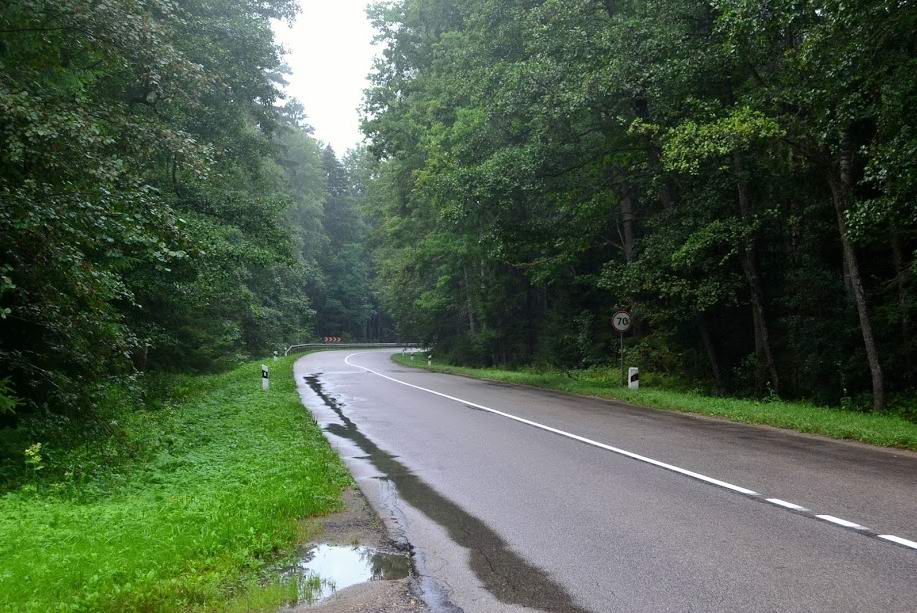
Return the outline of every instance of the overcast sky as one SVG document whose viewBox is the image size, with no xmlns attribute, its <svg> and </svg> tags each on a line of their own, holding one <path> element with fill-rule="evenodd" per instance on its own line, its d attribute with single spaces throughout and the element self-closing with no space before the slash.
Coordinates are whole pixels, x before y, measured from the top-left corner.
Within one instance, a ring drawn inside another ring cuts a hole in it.
<svg viewBox="0 0 917 613">
<path fill-rule="evenodd" d="M 359 131 L 358 109 L 362 98 L 362 91 L 367 85 L 366 77 L 371 68 L 374 51 L 371 42 L 373 32 L 365 14 L 366 0 L 301 0 L 302 10 L 292 28 L 283 23 L 275 23 L 275 32 L 278 40 L 288 52 L 286 60 L 293 73 L 286 77 L 289 82 L 287 94 L 298 99 L 302 103 L 319 139 L 332 145 L 339 156 L 363 139 Z"/>
</svg>

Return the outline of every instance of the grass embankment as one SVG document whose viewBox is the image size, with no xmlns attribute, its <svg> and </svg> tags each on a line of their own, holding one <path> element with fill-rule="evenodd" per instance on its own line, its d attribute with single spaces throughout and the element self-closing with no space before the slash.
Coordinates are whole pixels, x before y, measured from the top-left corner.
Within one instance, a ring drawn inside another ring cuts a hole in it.
<svg viewBox="0 0 917 613">
<path fill-rule="evenodd" d="M 133 449 L 128 459 L 95 469 L 87 479 L 78 474 L 94 458 L 92 448 L 72 450 L 55 462 L 71 469 L 37 471 L 33 482 L 0 496 L 0 610 L 31 611 L 79 610 L 212 611 L 272 609 L 295 598 L 296 586 L 281 580 L 274 568 L 303 536 L 304 517 L 334 510 L 350 477 L 301 404 L 291 375 L 292 357 L 272 363 L 271 392 L 260 391 L 260 362 L 252 362 L 223 374 L 183 379 L 181 397 L 155 410 L 123 410 L 113 439 L 121 449 Z"/>
<path fill-rule="evenodd" d="M 621 385 L 620 372 L 617 368 L 593 369 L 568 373 L 558 371 L 529 369 L 509 370 L 455 366 L 434 361 L 429 369 L 438 372 L 462 375 L 480 379 L 527 385 L 570 393 L 622 401 L 639 406 L 718 417 L 739 422 L 767 425 L 836 438 L 854 440 L 880 446 L 917 450 L 917 424 L 900 415 L 889 413 L 874 413 L 819 406 L 805 403 L 776 400 L 754 400 L 711 396 L 702 393 L 678 391 L 653 386 L 651 377 L 641 376 L 641 390 L 631 390 Z M 419 356 L 412 361 L 408 355 L 395 354 L 393 359 L 401 365 L 427 368 L 425 357 Z"/>
</svg>

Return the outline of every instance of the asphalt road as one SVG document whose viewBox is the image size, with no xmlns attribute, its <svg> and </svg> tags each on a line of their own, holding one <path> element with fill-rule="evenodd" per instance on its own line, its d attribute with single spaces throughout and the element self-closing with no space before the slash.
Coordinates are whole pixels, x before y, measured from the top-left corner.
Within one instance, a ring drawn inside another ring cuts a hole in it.
<svg viewBox="0 0 917 613">
<path fill-rule="evenodd" d="M 394 533 L 412 545 L 427 600 L 435 610 L 491 611 L 533 610 L 567 611 L 917 611 L 917 461 L 917 454 L 895 451 L 601 401 L 405 368 L 391 362 L 389 352 L 333 352 L 310 353 L 295 364 L 303 399 L 355 475 L 363 491 Z"/>
</svg>

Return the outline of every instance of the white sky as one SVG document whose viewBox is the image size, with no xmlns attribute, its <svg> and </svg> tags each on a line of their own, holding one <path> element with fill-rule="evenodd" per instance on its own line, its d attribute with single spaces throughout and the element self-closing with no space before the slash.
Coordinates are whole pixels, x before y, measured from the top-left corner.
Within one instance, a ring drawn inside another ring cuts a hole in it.
<svg viewBox="0 0 917 613">
<path fill-rule="evenodd" d="M 371 69 L 374 52 L 372 41 L 373 31 L 364 12 L 369 0 L 300 0 L 301 10 L 292 28 L 281 22 L 275 22 L 274 28 L 277 39 L 287 51 L 286 61 L 293 73 L 285 77 L 289 83 L 286 89 L 287 95 L 298 99 L 302 104 L 317 138 L 331 145 L 339 156 L 362 140 L 359 125 L 358 109 L 362 99 L 362 90 L 368 85 L 367 76 Z"/>
</svg>

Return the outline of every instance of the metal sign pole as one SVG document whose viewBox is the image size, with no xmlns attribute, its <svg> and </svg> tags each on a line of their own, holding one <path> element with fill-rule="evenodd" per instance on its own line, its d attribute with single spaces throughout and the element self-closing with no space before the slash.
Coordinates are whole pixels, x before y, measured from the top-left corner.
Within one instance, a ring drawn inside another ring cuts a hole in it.
<svg viewBox="0 0 917 613">
<path fill-rule="evenodd" d="M 624 363 L 624 343 L 623 339 L 624 333 L 630 329 L 632 323 L 632 319 L 630 313 L 626 311 L 617 311 L 612 318 L 612 325 L 615 330 L 619 332 L 620 341 L 619 348 L 620 363 L 621 373 L 622 385 L 627 386 L 627 381 Z"/>
<path fill-rule="evenodd" d="M 622 385 L 627 385 L 626 379 L 624 361 L 624 351 L 623 332 L 619 332 L 620 342 L 620 348 L 619 352 L 620 356 L 620 365 L 621 373 Z"/>
</svg>

